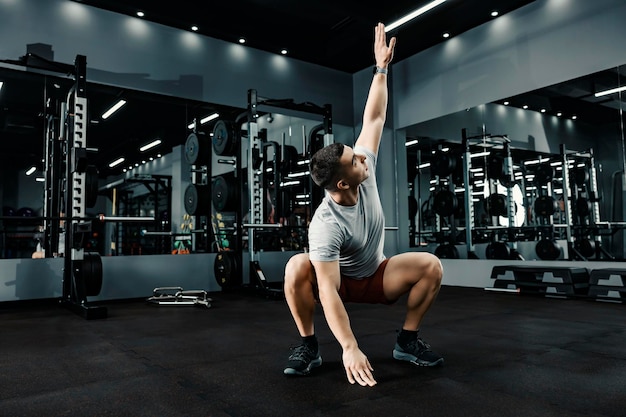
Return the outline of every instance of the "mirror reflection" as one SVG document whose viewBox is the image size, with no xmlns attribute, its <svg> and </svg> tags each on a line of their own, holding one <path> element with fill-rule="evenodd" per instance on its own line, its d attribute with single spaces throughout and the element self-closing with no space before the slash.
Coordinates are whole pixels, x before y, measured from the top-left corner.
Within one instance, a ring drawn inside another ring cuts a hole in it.
<svg viewBox="0 0 626 417">
<path fill-rule="evenodd" d="M 622 100 L 623 67 L 618 67 L 513 97 L 506 98 L 412 126 L 407 129 L 406 152 L 407 156 L 410 230 L 410 245 L 432 251 L 442 258 L 454 259 L 561 260 L 623 260 L 624 220 L 622 191 L 625 163 Z"/>
<path fill-rule="evenodd" d="M 331 125 L 321 106 L 313 112 L 301 111 L 290 100 L 265 103 L 260 99 L 259 108 L 252 118 L 246 108 L 237 108 L 93 83 L 86 83 L 87 141 L 84 155 L 68 149 L 68 139 L 75 134 L 77 116 L 71 109 L 76 108 L 75 81 L 71 76 L 13 67 L 0 69 L 1 138 L 0 197 L 3 209 L 0 225 L 0 258 L 35 258 L 64 256 L 68 169 L 81 171 L 86 191 L 84 219 L 92 224 L 82 243 L 85 250 L 107 256 L 119 256 L 248 250 L 254 245 L 253 251 L 300 251 L 306 248 L 306 229 L 320 192 L 311 186 L 308 170 L 309 154 L 324 143 L 326 135 L 334 133 L 337 140 L 353 137 L 352 128 Z M 255 229 L 253 243 L 249 238 L 252 229 L 248 227 L 239 232 L 239 225 L 260 223 L 268 227 Z M 250 136 L 259 139 L 251 144 Z"/>
</svg>

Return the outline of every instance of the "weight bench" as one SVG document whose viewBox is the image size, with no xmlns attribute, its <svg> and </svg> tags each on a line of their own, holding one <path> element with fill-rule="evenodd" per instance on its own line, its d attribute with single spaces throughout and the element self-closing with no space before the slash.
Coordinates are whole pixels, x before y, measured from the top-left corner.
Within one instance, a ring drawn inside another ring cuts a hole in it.
<svg viewBox="0 0 626 417">
<path fill-rule="evenodd" d="M 149 297 L 147 301 L 154 304 L 172 306 L 202 306 L 208 308 L 212 307 L 211 306 L 212 299 L 207 296 L 207 292 L 203 290 L 184 290 L 180 287 L 158 287 L 153 290 L 153 296 Z"/>
</svg>

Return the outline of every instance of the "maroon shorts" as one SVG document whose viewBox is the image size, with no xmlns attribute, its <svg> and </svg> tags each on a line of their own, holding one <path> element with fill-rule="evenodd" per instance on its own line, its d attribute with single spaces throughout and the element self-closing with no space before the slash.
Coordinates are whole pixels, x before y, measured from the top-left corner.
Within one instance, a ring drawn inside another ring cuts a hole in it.
<svg viewBox="0 0 626 417">
<path fill-rule="evenodd" d="M 368 303 L 373 304 L 393 304 L 397 300 L 389 300 L 385 297 L 383 289 L 383 277 L 386 266 L 389 259 L 385 259 L 378 267 L 374 275 L 362 279 L 358 279 L 342 276 L 339 291 L 339 295 L 344 302 Z"/>
</svg>

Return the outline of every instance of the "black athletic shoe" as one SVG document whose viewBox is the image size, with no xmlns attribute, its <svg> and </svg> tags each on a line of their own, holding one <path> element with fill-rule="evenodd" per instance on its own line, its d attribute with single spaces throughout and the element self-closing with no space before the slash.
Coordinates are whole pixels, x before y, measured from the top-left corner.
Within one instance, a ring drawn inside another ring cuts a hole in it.
<svg viewBox="0 0 626 417">
<path fill-rule="evenodd" d="M 292 349 L 292 352 L 288 359 L 287 366 L 284 370 L 284 375 L 308 375 L 313 368 L 318 367 L 322 364 L 322 359 L 319 353 L 319 348 L 316 353 L 311 347 L 306 344 L 302 344 Z"/>
<path fill-rule="evenodd" d="M 398 360 L 407 361 L 418 366 L 435 366 L 443 364 L 444 360 L 441 356 L 431 350 L 430 345 L 426 343 L 420 338 L 411 342 L 403 349 L 397 342 L 393 351 L 393 357 Z"/>
</svg>

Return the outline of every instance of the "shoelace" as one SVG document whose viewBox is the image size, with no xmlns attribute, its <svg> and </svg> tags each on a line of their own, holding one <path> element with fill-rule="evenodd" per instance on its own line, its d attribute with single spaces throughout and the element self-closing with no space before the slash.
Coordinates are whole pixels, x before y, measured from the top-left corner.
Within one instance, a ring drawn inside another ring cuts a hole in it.
<svg viewBox="0 0 626 417">
<path fill-rule="evenodd" d="M 417 338 L 416 341 L 412 341 L 407 344 L 407 348 L 411 351 L 415 351 L 420 352 L 430 351 L 431 346 L 420 338 Z"/>
<path fill-rule="evenodd" d="M 313 351 L 307 344 L 303 344 L 296 347 L 291 347 L 292 353 L 289 357 L 289 360 L 294 360 L 305 361 L 311 360 L 315 356 Z"/>
</svg>

